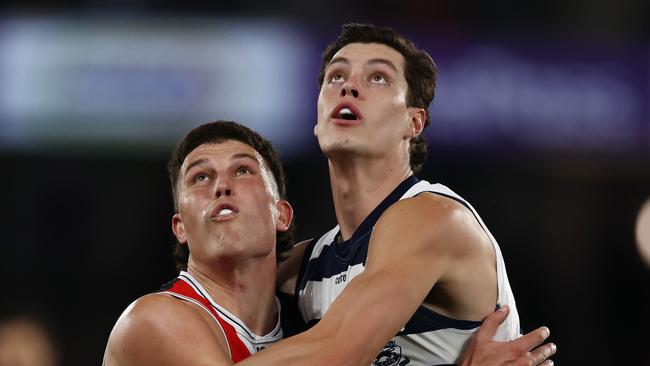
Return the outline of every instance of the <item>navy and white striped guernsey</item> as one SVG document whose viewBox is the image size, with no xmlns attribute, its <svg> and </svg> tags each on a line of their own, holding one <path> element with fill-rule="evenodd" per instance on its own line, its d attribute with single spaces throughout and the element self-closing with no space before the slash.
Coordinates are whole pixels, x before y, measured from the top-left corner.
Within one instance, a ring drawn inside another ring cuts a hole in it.
<svg viewBox="0 0 650 366">
<path fill-rule="evenodd" d="M 363 272 L 372 230 L 382 213 L 391 205 L 399 200 L 413 197 L 425 191 L 441 195 L 457 201 L 468 208 L 488 235 L 495 249 L 498 281 L 498 301 L 496 307 L 506 304 L 510 307 L 510 314 L 504 323 L 498 328 L 495 339 L 504 341 L 516 338 L 520 335 L 519 317 L 505 269 L 503 258 L 498 244 L 472 206 L 448 188 L 440 184 L 432 184 L 412 176 L 403 181 L 393 192 L 370 213 L 354 233 L 350 239 L 341 245 L 335 245 L 340 234 L 338 225 L 318 239 L 313 240 L 306 249 L 296 287 L 296 294 L 301 315 L 308 324 L 312 324 L 320 320 L 331 304 L 353 278 Z M 437 313 L 421 305 L 400 332 L 388 342 L 372 365 L 384 366 L 401 365 L 416 366 L 445 365 L 454 364 L 461 354 L 464 345 L 477 330 L 482 322 L 453 319 Z"/>
</svg>

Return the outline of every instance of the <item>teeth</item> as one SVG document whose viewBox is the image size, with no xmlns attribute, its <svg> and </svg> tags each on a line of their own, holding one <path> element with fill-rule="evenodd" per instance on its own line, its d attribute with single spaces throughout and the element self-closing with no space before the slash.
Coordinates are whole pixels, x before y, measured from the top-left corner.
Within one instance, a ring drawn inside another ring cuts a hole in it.
<svg viewBox="0 0 650 366">
<path fill-rule="evenodd" d="M 222 216 L 226 215 L 234 213 L 233 212 L 233 211 L 229 209 L 222 209 L 218 214 L 218 216 Z"/>
<path fill-rule="evenodd" d="M 349 109 L 351 108 L 344 108 L 339 111 L 339 114 L 355 114 Z"/>
<path fill-rule="evenodd" d="M 354 118 L 356 117 L 352 111 L 351 112 L 350 108 L 344 108 L 339 111 L 339 117 L 349 117 Z"/>
<path fill-rule="evenodd" d="M 345 107 L 341 109 L 338 114 L 338 118 L 344 119 L 347 120 L 357 120 L 357 117 L 349 108 Z"/>
</svg>

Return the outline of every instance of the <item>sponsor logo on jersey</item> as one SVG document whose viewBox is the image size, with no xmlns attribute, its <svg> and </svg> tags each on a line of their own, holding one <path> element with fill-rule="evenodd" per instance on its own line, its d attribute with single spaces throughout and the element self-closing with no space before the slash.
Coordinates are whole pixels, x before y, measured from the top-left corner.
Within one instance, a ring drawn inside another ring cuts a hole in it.
<svg viewBox="0 0 650 366">
<path fill-rule="evenodd" d="M 402 351 L 401 347 L 396 342 L 391 340 L 386 345 L 376 358 L 372 365 L 375 366 L 398 366 L 407 365 L 411 360 L 407 357 L 402 355 Z"/>
</svg>

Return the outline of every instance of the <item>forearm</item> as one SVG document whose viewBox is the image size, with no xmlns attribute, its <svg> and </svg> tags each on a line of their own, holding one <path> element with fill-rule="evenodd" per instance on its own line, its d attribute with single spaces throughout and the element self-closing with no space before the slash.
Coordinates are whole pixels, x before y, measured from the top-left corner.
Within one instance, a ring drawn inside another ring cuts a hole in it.
<svg viewBox="0 0 650 366">
<path fill-rule="evenodd" d="M 295 336 L 286 339 L 250 357 L 238 364 L 244 366 L 275 366 L 302 366 L 307 365 L 312 366 L 351 365 L 367 365 L 371 363 L 372 359 L 365 360 L 354 350 L 352 345 L 344 341 L 328 328 L 326 324 L 319 324 L 307 331 Z"/>
<path fill-rule="evenodd" d="M 405 303 L 418 304 L 422 299 L 413 299 L 406 301 L 412 296 L 399 292 L 405 288 L 395 275 L 374 275 L 370 273 L 364 273 L 353 280 L 330 307 L 321 321 L 307 331 L 284 340 L 253 356 L 247 365 L 363 365 L 371 364 L 386 342 L 395 335 L 415 310 L 411 308 L 418 305 L 405 305 Z M 373 287 L 373 291 L 367 290 Z"/>
</svg>

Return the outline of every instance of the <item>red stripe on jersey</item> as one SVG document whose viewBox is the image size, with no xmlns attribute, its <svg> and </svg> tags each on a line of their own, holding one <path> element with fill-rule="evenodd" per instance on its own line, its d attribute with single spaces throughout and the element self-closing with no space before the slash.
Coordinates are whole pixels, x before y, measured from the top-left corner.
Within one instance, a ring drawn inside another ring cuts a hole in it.
<svg viewBox="0 0 650 366">
<path fill-rule="evenodd" d="M 212 306 L 209 300 L 197 293 L 192 286 L 182 280 L 177 280 L 173 283 L 172 287 L 166 290 L 167 291 L 179 294 L 193 299 L 204 305 L 218 321 L 225 333 L 228 343 L 231 355 L 231 360 L 236 363 L 252 355 L 238 336 L 233 326 L 221 318 Z"/>
</svg>

